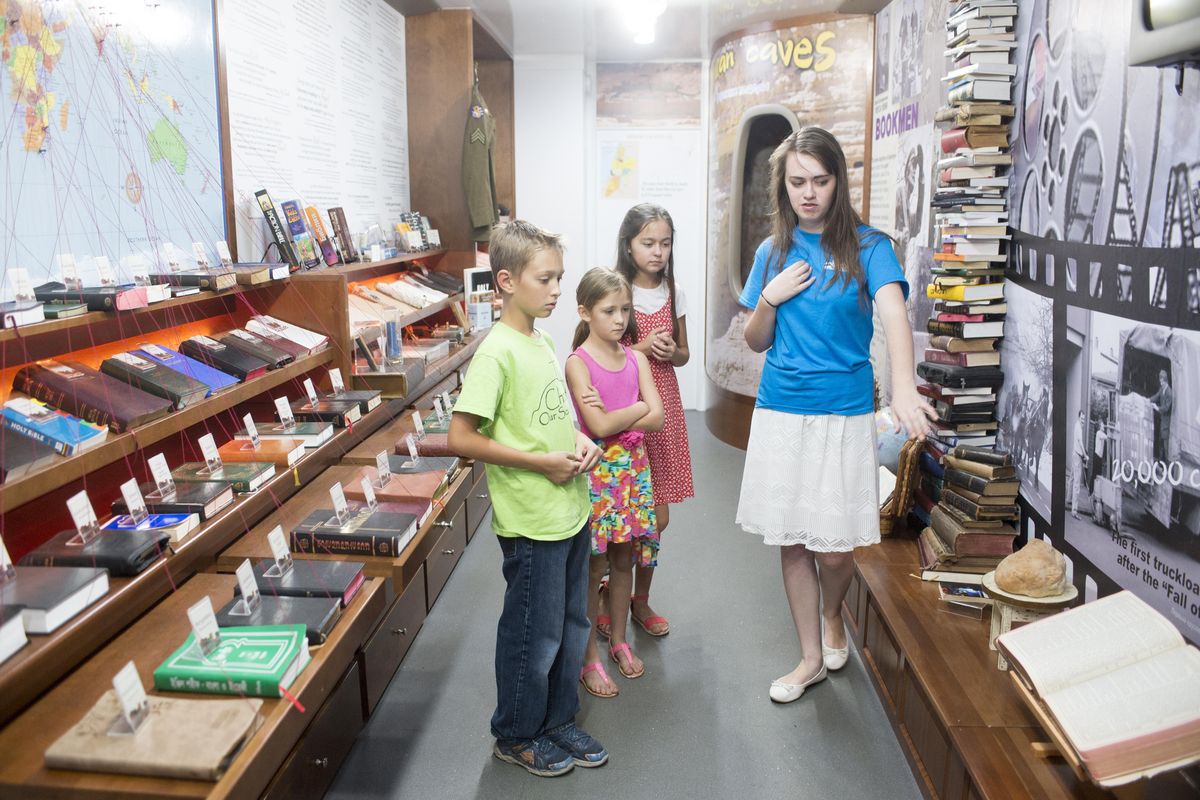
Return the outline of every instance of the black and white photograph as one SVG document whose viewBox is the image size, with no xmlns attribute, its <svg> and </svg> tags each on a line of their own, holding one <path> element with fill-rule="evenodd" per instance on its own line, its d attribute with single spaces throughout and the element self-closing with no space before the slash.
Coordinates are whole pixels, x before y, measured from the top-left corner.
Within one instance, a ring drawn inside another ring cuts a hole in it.
<svg viewBox="0 0 1200 800">
<path fill-rule="evenodd" d="M 1005 321 L 1005 334 L 1000 349 L 1005 378 L 997 399 L 999 429 L 997 447 L 1011 453 L 1021 484 L 1021 494 L 1045 520 L 1051 519 L 1053 469 L 1050 423 L 1052 418 L 1053 350 L 1052 301 L 1010 281 L 1006 287 L 1007 317 Z"/>
<path fill-rule="evenodd" d="M 1067 487 L 1061 500 L 1064 535 L 1069 543 L 1124 588 L 1133 591 L 1170 618 L 1193 640 L 1200 633 L 1200 455 L 1200 332 L 1135 322 L 1103 313 L 1067 307 L 1065 412 L 1058 421 L 1065 426 L 1064 469 Z"/>
</svg>

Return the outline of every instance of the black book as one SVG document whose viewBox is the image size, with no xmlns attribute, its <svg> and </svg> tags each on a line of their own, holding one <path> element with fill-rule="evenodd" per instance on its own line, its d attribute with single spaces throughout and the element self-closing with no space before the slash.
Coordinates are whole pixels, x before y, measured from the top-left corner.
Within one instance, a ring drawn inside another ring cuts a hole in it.
<svg viewBox="0 0 1200 800">
<path fill-rule="evenodd" d="M 277 578 L 266 575 L 275 565 L 274 559 L 260 560 L 254 567 L 255 579 L 262 595 L 297 597 L 337 598 L 343 608 L 350 603 L 365 580 L 364 563 L 352 561 L 331 561 L 297 560 L 287 572 Z M 240 586 L 235 586 L 235 594 L 240 592 Z"/>
<path fill-rule="evenodd" d="M 923 361 L 917 365 L 917 374 L 928 382 L 951 388 L 975 388 L 984 387 L 999 388 L 1003 382 L 1003 371 L 996 367 L 966 367 Z"/>
<path fill-rule="evenodd" d="M 327 210 L 331 226 L 341 248 L 341 260 L 345 263 L 350 263 L 360 261 L 357 253 L 345 215 L 344 210 L 340 207 L 333 207 Z"/>
<path fill-rule="evenodd" d="M 243 382 L 260 376 L 266 373 L 269 367 L 266 361 L 204 336 L 195 336 L 180 343 L 179 351 L 184 354 L 228 374 L 233 375 Z"/>
<path fill-rule="evenodd" d="M 108 574 L 104 569 L 89 567 L 53 567 L 17 566 L 15 577 L 0 585 L 0 607 L 20 607 L 26 632 L 37 634 L 49 634 L 107 593 L 109 587 Z"/>
<path fill-rule="evenodd" d="M 367 389 L 363 390 L 344 390 L 339 393 L 322 393 L 318 395 L 320 401 L 351 401 L 359 403 L 360 414 L 365 415 L 380 405 L 382 401 L 382 394 L 380 390 Z"/>
<path fill-rule="evenodd" d="M 181 483 L 176 483 L 174 491 L 166 495 L 160 494 L 154 482 L 145 482 L 140 485 L 147 511 L 154 514 L 198 514 L 202 521 L 209 519 L 233 502 L 234 496 L 232 484 L 227 481 L 213 480 Z M 122 515 L 130 513 L 122 497 L 112 503 L 113 515 Z"/>
<path fill-rule="evenodd" d="M 433 284 L 435 288 L 452 295 L 463 292 L 464 288 L 462 280 L 441 272 L 431 271 L 427 273 L 422 273 L 424 277 Z"/>
<path fill-rule="evenodd" d="M 240 330 L 233 330 L 219 337 L 218 341 L 229 347 L 266 362 L 270 369 L 277 369 L 294 361 L 294 355 L 267 342 L 246 331 Z"/>
<path fill-rule="evenodd" d="M 319 509 L 309 514 L 291 533 L 291 546 L 294 552 L 306 553 L 396 557 L 411 540 L 417 529 L 418 519 L 416 515 L 402 512 L 370 511 L 363 507 L 353 514 L 345 525 L 340 525 L 333 510 Z"/>
<path fill-rule="evenodd" d="M 271 198 L 266 190 L 260 190 L 254 193 L 270 229 L 274 242 L 278 249 L 280 260 L 288 264 L 293 272 L 298 270 L 300 266 L 300 261 L 292 242 L 284 229 L 280 218 Z"/>
<path fill-rule="evenodd" d="M 449 481 L 453 481 L 459 470 L 461 462 L 457 456 L 431 456 L 421 455 L 419 459 L 414 462 L 407 456 L 389 454 L 389 461 L 390 471 L 394 474 L 402 475 L 407 474 L 420 474 L 430 472 L 445 472 Z M 418 450 L 420 444 L 418 439 Z"/>
<path fill-rule="evenodd" d="M 967 405 L 949 405 L 942 401 L 936 401 L 934 405 L 941 420 L 948 423 L 967 422 L 986 422 L 995 420 L 995 403 Z"/>
<path fill-rule="evenodd" d="M 361 419 L 360 402 L 353 400 L 341 400 L 337 399 L 321 400 L 314 406 L 306 398 L 292 403 L 291 407 L 294 417 L 297 421 L 310 422 L 331 422 L 336 427 L 345 428 Z"/>
<path fill-rule="evenodd" d="M 145 289 L 136 287 L 85 287 L 78 289 L 69 289 L 65 284 L 58 282 L 48 282 L 34 288 L 35 298 L 45 304 L 86 305 L 88 311 L 113 311 L 143 308 L 148 305 Z"/>
<path fill-rule="evenodd" d="M 1005 451 L 997 450 L 966 445 L 959 445 L 954 448 L 952 454 L 955 458 L 1003 467 L 1012 466 L 1011 454 Z"/>
<path fill-rule="evenodd" d="M 218 627 L 260 626 L 294 624 L 304 624 L 309 645 L 323 644 L 341 614 L 341 603 L 335 598 L 272 596 L 260 592 L 261 604 L 247 614 L 236 614 L 242 604 L 242 598 L 237 596 L 217 612 L 216 616 Z"/>
<path fill-rule="evenodd" d="M 210 390 L 207 385 L 181 372 L 131 353 L 121 353 L 102 361 L 100 368 L 102 372 L 142 391 L 171 401 L 173 410 L 181 410 L 206 397 Z"/>
<path fill-rule="evenodd" d="M 152 563 L 167 552 L 170 539 L 169 534 L 152 531 L 138 531 L 100 532 L 85 545 L 69 544 L 78 535 L 74 529 L 61 532 L 22 558 L 19 563 L 28 566 L 42 566 L 93 567 L 107 569 L 112 576 L 129 577 L 137 575 Z"/>
</svg>

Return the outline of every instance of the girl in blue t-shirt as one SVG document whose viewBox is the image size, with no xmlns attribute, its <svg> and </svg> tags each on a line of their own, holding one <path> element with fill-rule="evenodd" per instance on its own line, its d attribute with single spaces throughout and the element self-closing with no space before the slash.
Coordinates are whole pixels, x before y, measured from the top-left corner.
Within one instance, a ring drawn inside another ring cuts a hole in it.
<svg viewBox="0 0 1200 800">
<path fill-rule="evenodd" d="M 848 661 L 848 641 L 839 612 L 853 573 L 853 548 L 879 542 L 879 508 L 872 369 L 869 358 L 874 303 L 886 334 L 892 378 L 892 411 L 912 435 L 923 438 L 936 414 L 915 389 L 912 334 L 905 306 L 908 286 L 889 237 L 863 224 L 851 205 L 845 157 L 837 140 L 824 129 L 809 127 L 789 135 L 770 157 L 770 188 L 774 219 L 772 236 L 760 245 L 739 302 L 753 311 L 744 333 L 751 350 L 767 353 L 750 432 L 737 519 L 743 530 L 761 535 L 767 545 L 780 545 L 784 586 L 804 656 L 797 667 L 771 684 L 770 698 L 788 703 Z"/>
</svg>

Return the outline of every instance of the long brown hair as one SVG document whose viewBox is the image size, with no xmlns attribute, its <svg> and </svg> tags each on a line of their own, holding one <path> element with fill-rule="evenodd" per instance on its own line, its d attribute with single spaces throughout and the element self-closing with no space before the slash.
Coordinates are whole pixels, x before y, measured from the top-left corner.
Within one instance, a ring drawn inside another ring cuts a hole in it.
<svg viewBox="0 0 1200 800">
<path fill-rule="evenodd" d="M 631 254 L 632 242 L 648 224 L 659 219 L 667 223 L 671 233 L 672 245 L 663 278 L 667 283 L 672 324 L 672 337 L 678 343 L 678 321 L 676 311 L 676 290 L 674 274 L 674 248 L 675 228 L 672 217 L 666 209 L 654 203 L 642 203 L 631 208 L 626 214 L 620 226 L 618 236 L 615 269 L 632 285 L 638 269 Z M 636 342 L 639 336 L 636 325 L 636 315 L 631 315 L 631 339 Z"/>
<path fill-rule="evenodd" d="M 577 305 L 591 310 L 607 296 L 616 291 L 624 291 L 632 302 L 632 290 L 630 284 L 623 275 L 612 269 L 605 267 L 596 267 L 587 271 L 582 277 L 576 289 L 576 297 Z M 577 326 L 572 345 L 572 350 L 578 349 L 590 335 L 590 327 L 587 321 L 581 319 Z M 626 330 L 622 337 L 634 335 L 635 330 L 634 314 L 630 311 Z"/>
<path fill-rule="evenodd" d="M 769 188 L 772 201 L 772 221 L 771 247 L 764 283 L 783 269 L 799 219 L 788 197 L 786 181 L 786 163 L 790 153 L 805 154 L 816 159 L 835 180 L 835 190 L 832 204 L 825 218 L 821 238 L 821 246 L 833 260 L 834 272 L 827 286 L 839 280 L 848 285 L 853 280 L 858 280 L 860 300 L 865 306 L 869 298 L 867 281 L 860 257 L 861 248 L 874 245 L 879 240 L 892 238 L 872 227 L 859 233 L 864 222 L 851 204 L 845 155 L 837 139 L 827 131 L 814 125 L 791 133 L 771 154 Z M 814 274 L 819 274 L 822 265 L 813 264 Z"/>
</svg>

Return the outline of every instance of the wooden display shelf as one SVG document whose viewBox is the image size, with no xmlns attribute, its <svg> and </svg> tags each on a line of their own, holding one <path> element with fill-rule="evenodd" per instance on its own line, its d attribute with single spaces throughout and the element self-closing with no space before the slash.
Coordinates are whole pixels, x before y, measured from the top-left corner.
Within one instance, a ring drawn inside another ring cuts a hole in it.
<svg viewBox="0 0 1200 800">
<path fill-rule="evenodd" d="M 73 329 L 87 328 L 97 332 L 111 328 L 118 331 L 116 338 L 140 335 L 149 331 L 175 326 L 185 321 L 232 312 L 240 295 L 283 286 L 289 278 L 282 278 L 251 286 L 240 284 L 220 292 L 203 290 L 194 295 L 172 298 L 141 308 L 124 311 L 90 311 L 75 317 L 47 320 L 13 328 L 0 329 L 0 344 L 22 339 L 32 339 L 50 334 L 63 334 Z"/>
<path fill-rule="evenodd" d="M 1078 779 L 1064 760 L 1040 757 L 1031 744 L 1048 740 L 1036 717 L 1032 715 L 1006 672 L 997 669 L 995 655 L 988 647 L 989 630 L 986 621 L 970 619 L 944 611 L 934 582 L 920 581 L 916 542 L 909 537 L 894 534 L 877 546 L 856 550 L 856 570 L 842 613 L 922 793 L 933 800 L 1034 797 L 1047 800 L 1058 798 L 1108 798 L 1112 796 Z M 1192 796 L 1177 772 L 1154 779 L 1144 796 L 1158 798 Z"/>
<path fill-rule="evenodd" d="M 353 660 L 357 650 L 377 624 L 384 611 L 383 581 L 366 581 L 323 645 L 312 650 L 312 659 L 288 690 L 307 711 L 302 712 L 285 699 L 263 698 L 261 724 L 236 757 L 220 781 L 214 782 L 46 769 L 43 757 L 44 750 L 79 720 L 111 685 L 112 676 L 132 658 L 145 686 L 153 686 L 152 671 L 185 640 L 190 630 L 186 609 L 207 594 L 218 608 L 231 598 L 236 580 L 232 575 L 200 574 L 192 578 L 0 732 L 0 749 L 6 756 L 0 763 L 0 796 L 28 798 L 242 798 L 260 795 Z M 202 699 L 204 695 L 168 693 L 172 696 Z"/>
<path fill-rule="evenodd" d="M 428 259 L 436 259 L 446 254 L 447 249 L 435 249 L 416 253 L 407 253 L 397 257 L 376 262 L 361 261 L 314 271 L 319 274 L 339 273 L 344 275 L 351 281 L 361 280 L 372 277 L 398 272 L 397 268 L 409 263 L 418 262 Z"/>
<path fill-rule="evenodd" d="M 379 429 L 371 436 L 366 438 L 354 448 L 343 455 L 341 464 L 358 467 L 375 465 L 378 453 L 384 451 L 394 455 L 396 443 L 406 435 L 415 431 L 415 427 L 411 417 L 414 409 L 407 409 L 392 421 Z M 423 417 L 427 410 L 419 410 Z"/>
<path fill-rule="evenodd" d="M 215 396 L 124 433 L 116 434 L 110 433 L 103 443 L 78 455 L 57 459 L 43 469 L 5 483 L 0 494 L 0 513 L 5 513 L 135 452 L 217 414 L 331 362 L 334 357 L 333 351 L 328 349 L 319 353 L 301 358 L 286 366 L 234 387 Z"/>
<path fill-rule="evenodd" d="M 448 525 L 444 518 L 453 515 L 465 500 L 467 491 L 473 483 L 471 469 L 464 467 L 449 488 L 445 510 L 431 513 L 404 551 L 394 558 L 332 554 L 294 553 L 296 560 L 363 561 L 366 575 L 392 580 L 389 595 L 401 593 L 417 575 L 436 538 L 430 531 L 439 532 Z M 232 573 L 247 557 L 252 561 L 272 557 L 267 535 L 278 524 L 287 532 L 312 511 L 330 507 L 328 488 L 335 482 L 345 482 L 361 470 L 362 466 L 339 466 L 330 468 L 316 481 L 261 522 L 217 557 L 215 569 Z"/>
<path fill-rule="evenodd" d="M 417 387 L 408 389 L 403 397 L 407 403 L 419 398 L 466 363 L 473 355 L 486 335 L 486 331 L 483 335 L 471 335 L 446 358 L 434 363 L 427 371 L 422 381 Z M 386 373 L 360 373 L 354 372 L 353 377 L 355 388 L 365 388 L 378 389 L 388 396 L 388 391 L 393 389 L 397 376 Z"/>
<path fill-rule="evenodd" d="M 382 426 L 397 409 L 386 402 L 361 419 L 352 429 L 340 429 L 330 441 L 306 452 L 294 469 L 281 470 L 264 486 L 252 494 L 237 496 L 235 501 L 134 578 L 110 578 L 110 592 L 48 636 L 30 636 L 30 642 L 0 667 L 0 724 L 6 722 L 106 642 L 190 576 L 212 563 L 219 553 L 280 504 L 300 490 L 300 485 L 310 484 L 344 452 Z"/>
</svg>

